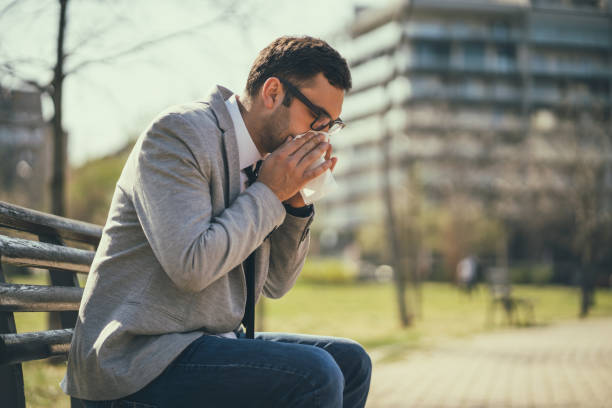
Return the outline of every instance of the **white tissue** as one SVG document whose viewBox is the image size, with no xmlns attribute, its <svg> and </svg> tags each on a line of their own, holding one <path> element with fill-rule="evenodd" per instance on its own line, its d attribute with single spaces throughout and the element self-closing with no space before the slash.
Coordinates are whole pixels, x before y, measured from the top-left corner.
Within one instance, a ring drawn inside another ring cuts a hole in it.
<svg viewBox="0 0 612 408">
<path fill-rule="evenodd" d="M 307 204 L 311 204 L 337 188 L 337 185 L 330 169 L 328 169 L 317 177 L 308 182 L 300 191 L 304 201 Z M 324 156 L 322 156 L 309 167 L 309 169 L 315 168 L 325 161 Z M 295 136 L 295 138 L 299 138 L 311 132 L 320 133 L 326 135 L 326 141 L 329 142 L 329 137 L 326 132 L 316 132 L 311 130 L 305 133 Z"/>
</svg>

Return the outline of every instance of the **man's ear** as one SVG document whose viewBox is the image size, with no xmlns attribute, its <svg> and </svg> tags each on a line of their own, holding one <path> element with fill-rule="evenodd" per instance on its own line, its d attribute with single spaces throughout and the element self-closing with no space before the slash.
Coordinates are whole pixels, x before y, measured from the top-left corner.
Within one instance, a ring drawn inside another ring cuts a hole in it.
<svg viewBox="0 0 612 408">
<path fill-rule="evenodd" d="M 281 83 L 278 78 L 274 77 L 269 77 L 264 83 L 261 90 L 260 94 L 262 99 L 263 105 L 268 109 L 273 109 L 282 102 L 284 95 L 284 90 Z"/>
</svg>

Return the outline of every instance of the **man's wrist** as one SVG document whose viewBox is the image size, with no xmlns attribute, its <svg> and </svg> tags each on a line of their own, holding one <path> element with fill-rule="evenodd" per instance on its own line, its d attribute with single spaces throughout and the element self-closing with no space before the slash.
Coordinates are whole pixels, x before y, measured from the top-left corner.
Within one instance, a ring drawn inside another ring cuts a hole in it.
<svg viewBox="0 0 612 408">
<path fill-rule="evenodd" d="M 311 204 L 300 207 L 294 207 L 289 204 L 285 203 L 283 203 L 287 213 L 293 216 L 304 218 L 309 217 L 313 214 L 314 210 L 314 206 Z"/>
<path fill-rule="evenodd" d="M 299 208 L 305 206 L 306 206 L 306 204 L 300 192 L 297 192 L 295 195 L 283 202 L 294 208 Z"/>
</svg>

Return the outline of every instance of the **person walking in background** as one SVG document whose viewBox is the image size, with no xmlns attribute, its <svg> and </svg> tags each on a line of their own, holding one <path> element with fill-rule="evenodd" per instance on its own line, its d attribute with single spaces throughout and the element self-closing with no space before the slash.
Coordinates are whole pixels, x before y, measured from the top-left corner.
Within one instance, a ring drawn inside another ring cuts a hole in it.
<svg viewBox="0 0 612 408">
<path fill-rule="evenodd" d="M 477 281 L 477 274 L 478 262 L 476 256 L 471 255 L 464 258 L 458 263 L 457 268 L 457 279 L 459 287 L 465 291 L 469 296 Z"/>
</svg>

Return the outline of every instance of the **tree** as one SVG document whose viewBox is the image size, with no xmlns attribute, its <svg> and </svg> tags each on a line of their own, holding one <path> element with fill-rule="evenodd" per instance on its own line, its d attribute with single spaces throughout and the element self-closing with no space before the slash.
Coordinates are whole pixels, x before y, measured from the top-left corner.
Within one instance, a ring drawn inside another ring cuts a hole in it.
<svg viewBox="0 0 612 408">
<path fill-rule="evenodd" d="M 612 150 L 610 145 L 609 114 L 603 109 L 595 104 L 586 107 L 567 102 L 564 107 L 562 117 L 568 119 L 556 121 L 549 113 L 541 112 L 539 117 L 552 119 L 536 121 L 537 130 L 554 135 L 550 143 L 554 150 L 557 163 L 565 167 L 564 195 L 563 199 L 555 201 L 553 222 L 569 224 L 569 235 L 564 243 L 567 250 L 577 261 L 577 273 L 581 294 L 579 309 L 579 317 L 586 317 L 595 302 L 595 289 L 599 266 L 609 261 L 609 250 L 612 238 Z M 547 165 L 542 163 L 541 168 Z"/>
<path fill-rule="evenodd" d="M 53 149 L 51 195 L 51 212 L 60 216 L 66 216 L 67 135 L 64 130 L 63 119 L 64 84 L 67 79 L 91 66 L 116 62 L 127 56 L 136 54 L 167 41 L 195 33 L 210 26 L 217 21 L 227 21 L 229 16 L 243 24 L 248 20 L 248 14 L 240 15 L 236 13 L 238 1 L 226 2 L 213 17 L 203 22 L 142 41 L 129 44 L 114 52 L 92 58 L 79 58 L 79 53 L 94 38 L 102 36 L 111 28 L 107 26 L 94 31 L 77 43 L 70 50 L 66 50 L 66 38 L 69 19 L 68 0 L 58 0 L 59 9 L 57 24 L 57 34 L 55 46 L 55 57 L 51 65 L 51 79 L 46 81 L 25 75 L 22 70 L 39 60 L 35 58 L 8 60 L 0 64 L 0 72 L 36 89 L 42 94 L 47 96 L 52 100 L 53 112 L 51 127 L 53 142 Z M 51 284 L 62 286 L 80 286 L 76 274 L 66 274 L 61 271 L 50 269 Z M 49 315 L 49 327 L 58 328 L 62 319 L 61 327 L 71 327 L 76 319 L 76 313 L 66 311 L 63 316 L 56 312 Z M 0 19 L 17 6 L 18 0 L 14 0 L 0 10 Z M 208 10 L 217 10 L 215 4 L 212 0 L 208 2 Z"/>
<path fill-rule="evenodd" d="M 580 284 L 581 290 L 580 317 L 586 317 L 595 302 L 595 289 L 597 274 L 597 265 L 609 250 L 609 245 L 612 241 L 610 231 L 612 227 L 611 188 L 610 171 L 612 163 L 609 135 L 602 125 L 602 121 L 593 120 L 592 115 L 581 115 L 580 119 L 575 123 L 570 142 L 572 153 L 572 172 L 574 176 L 570 184 L 570 191 L 568 203 L 573 217 L 575 232 L 573 245 L 580 262 Z"/>
<path fill-rule="evenodd" d="M 51 79 L 46 81 L 27 76 L 21 71 L 31 65 L 42 62 L 37 58 L 16 59 L 4 61 L 0 65 L 0 70 L 6 75 L 14 78 L 25 84 L 35 88 L 52 100 L 53 112 L 51 123 L 53 142 L 53 164 L 51 188 L 51 209 L 52 213 L 62 216 L 66 215 L 66 202 L 67 135 L 64 130 L 63 117 L 63 94 L 65 81 L 71 76 L 91 66 L 116 62 L 127 56 L 136 54 L 165 42 L 196 33 L 201 30 L 208 28 L 216 22 L 232 18 L 231 21 L 244 27 L 250 15 L 249 11 L 239 12 L 238 1 L 223 2 L 223 7 L 219 7 L 212 0 L 207 2 L 207 10 L 217 10 L 216 15 L 203 22 L 142 41 L 130 44 L 112 53 L 91 58 L 79 58 L 79 53 L 94 38 L 103 36 L 111 27 L 104 27 L 91 32 L 89 36 L 84 38 L 71 49 L 66 51 L 66 37 L 69 19 L 68 6 L 69 0 L 58 0 L 59 7 L 55 53 L 55 58 L 51 66 Z M 14 9 L 18 5 L 18 0 L 13 0 L 0 10 L 0 19 Z"/>
<path fill-rule="evenodd" d="M 386 222 L 387 240 L 390 250 L 390 258 L 393 269 L 393 274 L 396 292 L 401 327 L 407 327 L 413 325 L 414 313 L 411 299 L 407 297 L 407 286 L 412 289 L 413 285 L 408 285 L 408 283 L 412 283 L 412 273 L 410 275 L 403 254 L 400 233 L 398 226 L 398 216 L 395 205 L 391 175 L 392 168 L 391 153 L 390 153 L 392 137 L 388 131 L 383 137 L 381 147 L 383 152 L 382 171 L 383 179 L 382 184 L 384 201 L 386 209 Z"/>
</svg>

